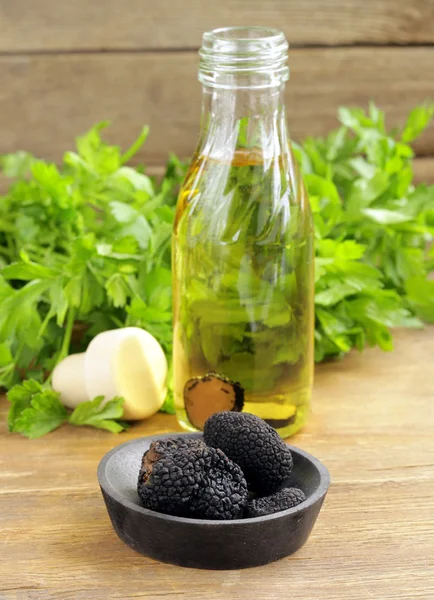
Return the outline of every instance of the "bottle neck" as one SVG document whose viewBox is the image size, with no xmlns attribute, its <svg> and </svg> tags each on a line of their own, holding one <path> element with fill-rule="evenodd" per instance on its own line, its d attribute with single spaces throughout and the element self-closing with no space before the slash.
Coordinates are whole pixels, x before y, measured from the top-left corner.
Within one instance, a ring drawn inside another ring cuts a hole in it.
<svg viewBox="0 0 434 600">
<path fill-rule="evenodd" d="M 274 158 L 287 156 L 289 152 L 289 140 L 286 125 L 286 118 L 283 94 L 284 90 L 284 82 L 277 86 L 253 89 L 246 87 L 222 87 L 204 86 L 203 93 L 201 128 L 197 154 L 221 161 L 228 161 L 233 162 L 239 156 L 249 156 L 252 161 L 266 162 Z"/>
</svg>

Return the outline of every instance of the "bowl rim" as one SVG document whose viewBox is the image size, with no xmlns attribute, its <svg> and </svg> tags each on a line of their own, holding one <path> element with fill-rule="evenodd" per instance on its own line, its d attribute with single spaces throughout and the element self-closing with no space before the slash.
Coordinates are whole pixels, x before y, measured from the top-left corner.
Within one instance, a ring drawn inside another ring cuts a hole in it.
<svg viewBox="0 0 434 600">
<path fill-rule="evenodd" d="M 319 473 L 320 479 L 316 490 L 302 502 L 294 507 L 265 516 L 226 520 L 199 519 L 169 515 L 148 509 L 132 502 L 119 493 L 111 484 L 106 474 L 106 467 L 112 457 L 122 448 L 137 444 L 145 440 L 152 442 L 164 438 L 185 436 L 190 438 L 203 437 L 202 433 L 173 432 L 156 435 L 138 437 L 118 445 L 104 455 L 100 461 L 97 470 L 97 476 L 101 489 L 109 496 L 125 507 L 137 513 L 166 521 L 213 527 L 222 526 L 239 526 L 262 521 L 271 521 L 306 510 L 324 497 L 330 487 L 330 475 L 328 470 L 322 462 L 304 450 L 286 443 L 292 453 L 300 455 L 312 463 Z"/>
</svg>

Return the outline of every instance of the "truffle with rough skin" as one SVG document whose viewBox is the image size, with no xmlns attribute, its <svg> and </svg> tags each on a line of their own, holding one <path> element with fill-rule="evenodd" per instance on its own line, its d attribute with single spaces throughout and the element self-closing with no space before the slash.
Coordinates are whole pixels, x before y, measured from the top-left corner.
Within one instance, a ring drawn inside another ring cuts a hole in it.
<svg viewBox="0 0 434 600">
<path fill-rule="evenodd" d="M 203 440 L 198 438 L 188 437 L 185 435 L 175 437 L 168 437 L 157 440 L 152 443 L 148 451 L 144 453 L 142 461 L 142 467 L 145 459 L 149 460 L 149 451 L 152 449 L 155 453 L 162 454 L 166 454 L 178 451 L 182 451 L 203 446 Z"/>
<path fill-rule="evenodd" d="M 241 467 L 250 488 L 261 495 L 270 494 L 282 487 L 288 480 L 291 474 L 293 462 L 290 450 L 280 437 L 276 431 L 263 420 L 256 416 L 248 413 L 241 413 L 224 411 L 213 415 L 206 421 L 204 428 L 204 441 L 210 446 L 222 450 L 227 456 Z"/>
<path fill-rule="evenodd" d="M 191 424 L 196 428 L 202 430 L 206 421 L 211 415 L 220 411 L 241 411 L 244 404 L 244 391 L 240 384 L 214 372 L 210 372 L 202 377 L 195 377 L 187 381 L 184 387 L 184 403 L 187 415 Z"/>
<path fill-rule="evenodd" d="M 177 516 L 196 518 L 229 520 L 242 517 L 248 496 L 247 485 L 240 467 L 233 462 L 220 450 L 207 447 L 201 440 L 180 438 L 167 438 L 152 443 L 148 451 L 144 454 L 138 481 L 138 492 L 144 507 L 155 511 Z"/>
<path fill-rule="evenodd" d="M 247 504 L 245 509 L 244 518 L 250 518 L 259 517 L 275 513 L 295 507 L 306 499 L 304 492 L 300 489 L 296 488 L 285 488 L 271 495 L 250 500 Z"/>
</svg>

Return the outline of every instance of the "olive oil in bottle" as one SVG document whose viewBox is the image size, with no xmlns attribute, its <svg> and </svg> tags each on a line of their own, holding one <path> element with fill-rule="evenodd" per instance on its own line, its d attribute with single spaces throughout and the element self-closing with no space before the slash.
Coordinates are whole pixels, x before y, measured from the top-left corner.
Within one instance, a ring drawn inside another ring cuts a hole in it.
<svg viewBox="0 0 434 600">
<path fill-rule="evenodd" d="M 208 415 L 223 409 L 243 410 L 262 417 L 284 437 L 296 432 L 304 423 L 310 400 L 313 372 L 313 231 L 309 204 L 293 158 L 286 129 L 283 90 L 287 76 L 287 43 L 281 32 L 260 28 L 229 28 L 205 34 L 201 53 L 200 78 L 204 86 L 202 129 L 197 151 L 180 192 L 174 229 L 173 250 L 174 296 L 174 386 L 176 414 L 182 426 L 190 430 L 201 429 Z"/>
</svg>

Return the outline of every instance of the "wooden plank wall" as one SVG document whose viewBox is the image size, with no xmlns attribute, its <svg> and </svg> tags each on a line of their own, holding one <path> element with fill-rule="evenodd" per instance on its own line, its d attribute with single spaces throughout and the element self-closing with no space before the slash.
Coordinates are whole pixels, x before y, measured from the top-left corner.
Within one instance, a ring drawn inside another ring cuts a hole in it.
<svg viewBox="0 0 434 600">
<path fill-rule="evenodd" d="M 203 30 L 225 25 L 261 24 L 282 28 L 290 41 L 291 80 L 288 87 L 287 102 L 291 134 L 297 141 L 308 135 L 323 134 L 336 125 L 335 113 L 339 105 L 366 105 L 371 98 L 386 110 L 391 125 L 397 125 L 415 103 L 434 99 L 434 0 L 221 0 L 215 3 L 202 0 L 78 0 L 71 2 L 52 0 L 0 0 L 0 153 L 25 149 L 45 158 L 59 160 L 65 150 L 72 146 L 74 137 L 98 121 L 108 119 L 113 123 L 108 138 L 126 146 L 146 122 L 151 126 L 151 135 L 140 158 L 152 165 L 162 164 L 171 150 L 185 157 L 193 151 L 198 128 L 201 90 L 197 80 L 197 51 Z M 417 154 L 423 157 L 417 168 L 424 178 L 434 180 L 434 130 L 432 126 L 416 145 Z"/>
</svg>

